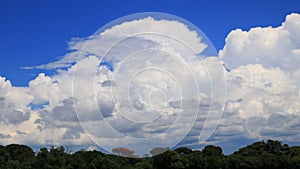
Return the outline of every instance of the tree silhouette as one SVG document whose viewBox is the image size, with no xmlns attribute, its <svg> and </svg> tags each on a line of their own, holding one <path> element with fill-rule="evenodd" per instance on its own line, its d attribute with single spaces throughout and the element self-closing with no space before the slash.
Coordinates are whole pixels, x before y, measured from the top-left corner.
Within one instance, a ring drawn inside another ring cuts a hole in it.
<svg viewBox="0 0 300 169">
<path fill-rule="evenodd" d="M 113 148 L 112 151 L 114 153 L 121 156 L 126 157 L 134 157 L 134 155 L 135 151 L 124 147 L 120 147 L 116 148 Z"/>
<path fill-rule="evenodd" d="M 203 150 L 192 150 L 185 147 L 181 147 L 174 150 L 171 150 L 167 148 L 154 148 L 150 153 L 155 156 L 143 158 L 126 158 L 134 156 L 135 151 L 122 147 L 114 148 L 113 152 L 118 155 L 106 154 L 95 150 L 93 151 L 78 151 L 73 154 L 69 152 L 62 146 L 58 147 L 42 148 L 35 154 L 29 146 L 23 145 L 13 144 L 5 146 L 0 146 L 0 169 L 100 169 L 185 169 L 268 169 L 300 169 L 300 146 L 289 147 L 287 144 L 283 144 L 279 141 L 269 140 L 267 142 L 263 141 L 256 142 L 250 145 L 241 148 L 235 152 L 229 155 L 224 155 L 221 147 L 210 145 L 206 146 Z"/>
<path fill-rule="evenodd" d="M 170 150 L 169 148 L 168 148 L 157 147 L 153 148 L 150 152 L 152 156 L 155 156 L 161 154 Z"/>
</svg>

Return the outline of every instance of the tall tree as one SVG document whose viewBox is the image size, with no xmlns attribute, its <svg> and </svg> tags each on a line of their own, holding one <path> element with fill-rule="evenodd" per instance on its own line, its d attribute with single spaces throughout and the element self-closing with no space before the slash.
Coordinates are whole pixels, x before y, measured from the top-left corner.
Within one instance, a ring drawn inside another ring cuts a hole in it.
<svg viewBox="0 0 300 169">
<path fill-rule="evenodd" d="M 121 156 L 126 157 L 134 157 L 134 155 L 135 151 L 124 147 L 120 147 L 116 148 L 113 148 L 112 151 L 114 153 Z"/>
</svg>

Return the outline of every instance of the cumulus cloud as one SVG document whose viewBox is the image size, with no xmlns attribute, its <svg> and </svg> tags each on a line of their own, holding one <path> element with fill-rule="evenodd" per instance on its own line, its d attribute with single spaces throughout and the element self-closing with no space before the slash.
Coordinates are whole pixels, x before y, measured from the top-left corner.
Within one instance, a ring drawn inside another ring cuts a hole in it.
<svg viewBox="0 0 300 169">
<path fill-rule="evenodd" d="M 238 125 L 242 126 L 250 138 L 257 138 L 272 137 L 269 135 L 264 132 L 266 128 L 277 130 L 280 125 L 283 131 L 288 130 L 290 121 L 293 116 L 299 116 L 300 105 L 297 101 L 299 98 L 299 88 L 293 85 L 292 81 L 286 73 L 277 68 L 263 68 L 262 65 L 251 65 L 243 66 L 233 70 L 229 74 L 227 89 L 228 89 L 228 99 L 226 107 L 226 111 L 235 113 L 228 117 L 225 116 L 223 119 L 229 129 L 233 126 L 225 120 L 234 119 Z M 274 135 L 273 135 L 273 138 L 281 139 Z M 250 71 L 252 75 L 248 75 Z"/>
<path fill-rule="evenodd" d="M 299 51 L 300 47 L 299 33 L 300 25 L 300 15 L 295 13 L 294 13 L 287 16 L 285 21 L 283 22 L 281 26 L 275 28 L 271 27 L 259 27 L 253 28 L 248 31 L 244 31 L 240 29 L 235 30 L 230 32 L 226 39 L 226 44 L 224 48 L 220 51 L 220 55 L 223 59 L 226 64 L 231 68 L 236 68 L 243 65 L 252 64 L 260 64 L 265 67 L 278 67 L 283 70 L 289 71 L 293 71 L 299 69 L 300 59 Z"/>
<path fill-rule="evenodd" d="M 144 153 L 154 147 L 174 146 L 180 141 L 180 145 L 186 145 L 196 148 L 200 145 L 213 143 L 217 145 L 255 139 L 277 139 L 295 142 L 299 139 L 300 115 L 300 85 L 299 81 L 300 75 L 300 33 L 300 14 L 289 14 L 280 27 L 251 28 L 248 32 L 240 29 L 234 30 L 227 35 L 225 47 L 219 52 L 219 57 L 202 57 L 203 53 L 209 46 L 199 34 L 186 25 L 175 20 L 161 20 L 150 17 L 137 20 L 127 21 L 97 32 L 93 36 L 72 39 L 69 45 L 72 51 L 68 53 L 59 61 L 29 68 L 56 69 L 57 74 L 51 76 L 41 73 L 25 87 L 12 86 L 10 81 L 0 76 L 0 125 L 1 129 L 0 138 L 0 143 L 5 144 L 16 142 L 43 145 L 55 144 L 94 145 L 90 139 L 109 150 L 125 143 L 130 148 Z M 224 72 L 225 68 L 220 65 L 220 58 L 230 71 Z M 35 109 L 31 105 L 43 105 Z M 225 95 L 225 84 L 228 91 Z"/>
<path fill-rule="evenodd" d="M 120 143 L 114 134 L 104 127 L 107 123 L 118 132 L 133 137 L 149 137 L 166 130 L 175 122 L 181 111 L 185 111 L 186 115 L 191 117 L 186 118 L 175 127 L 169 133 L 175 137 L 188 129 L 187 124 L 191 127 L 192 123 L 185 123 L 193 118 L 189 115 L 198 107 L 197 100 L 203 99 L 197 96 L 196 82 L 192 76 L 197 76 L 204 79 L 208 77 L 205 68 L 200 59 L 195 59 L 196 54 L 203 52 L 207 45 L 195 30 L 189 30 L 188 26 L 175 20 L 159 20 L 149 17 L 143 19 L 128 21 L 108 28 L 103 32 L 97 32 L 92 36 L 85 38 L 73 38 L 69 44 L 71 52 L 58 61 L 38 66 L 24 67 L 24 69 L 56 69 L 57 74 L 50 76 L 42 73 L 28 83 L 28 87 L 16 87 L 3 77 L 0 78 L 1 95 L 2 119 L 2 124 L 6 129 L 1 132 L 2 143 L 17 142 L 30 142 L 30 144 L 63 144 L 67 143 L 80 144 L 85 144 L 89 142 L 78 121 L 80 120 L 84 129 L 90 129 L 90 133 L 97 139 L 102 139 L 101 144 L 112 146 Z M 189 63 L 202 65 L 196 69 L 201 70 L 200 74 L 191 75 L 192 70 L 188 67 Z M 196 81 L 202 86 L 201 90 L 205 92 L 204 88 L 209 88 L 209 83 L 200 80 Z M 165 133 L 156 138 L 161 141 L 165 140 Z M 135 145 L 136 141 L 128 138 L 128 144 Z M 129 95 L 125 92 L 129 83 Z M 176 48 L 181 49 L 182 53 L 176 52 Z M 150 124 L 142 124 L 150 121 L 155 120 Z M 129 81 L 128 77 L 134 77 Z M 190 105 L 192 99 L 194 104 Z M 203 97 L 208 95 L 203 93 Z M 175 107 L 173 103 L 178 103 Z"/>
<path fill-rule="evenodd" d="M 300 14 L 293 13 L 287 16 L 285 21 L 278 27 L 259 27 L 253 28 L 248 31 L 244 31 L 240 29 L 234 30 L 227 35 L 225 47 L 219 53 L 225 64 L 231 70 L 226 73 L 227 83 L 227 99 L 224 113 L 219 126 L 212 138 L 218 138 L 224 141 L 211 139 L 211 143 L 215 143 L 230 142 L 237 140 L 242 137 L 255 140 L 264 139 L 277 139 L 296 143 L 299 138 L 299 134 L 297 125 L 299 120 L 300 106 L 299 101 L 299 78 L 297 79 L 299 71 L 299 47 Z M 230 137 L 224 136 L 224 133 L 231 133 L 239 136 Z"/>
<path fill-rule="evenodd" d="M 5 98 L 4 97 L 0 97 L 0 116 L 1 114 L 0 122 L 7 124 L 19 124 L 24 121 L 28 120 L 30 115 L 29 112 L 23 112 L 23 111 L 19 109 L 19 110 L 13 107 L 13 105 L 10 105 L 5 102 Z"/>
</svg>

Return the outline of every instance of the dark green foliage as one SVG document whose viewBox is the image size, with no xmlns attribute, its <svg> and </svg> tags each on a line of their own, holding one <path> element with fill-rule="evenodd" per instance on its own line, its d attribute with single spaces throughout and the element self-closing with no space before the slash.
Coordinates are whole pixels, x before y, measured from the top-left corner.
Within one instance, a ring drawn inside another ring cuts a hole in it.
<svg viewBox="0 0 300 169">
<path fill-rule="evenodd" d="M 98 157 L 94 159 L 91 163 L 91 169 L 96 169 L 100 168 L 105 169 L 120 169 L 122 168 L 121 164 L 117 162 L 118 161 L 108 156 L 103 156 L 105 157 L 98 156 Z"/>
<path fill-rule="evenodd" d="M 33 150 L 29 147 L 25 145 L 12 144 L 5 147 L 0 148 L 0 153 L 1 157 L 0 158 L 1 164 L 0 166 L 4 168 L 12 168 L 16 169 L 20 168 L 25 169 L 32 169 L 35 163 L 35 156 Z"/>
<path fill-rule="evenodd" d="M 206 161 L 204 157 L 202 152 L 200 151 L 192 151 L 191 153 L 185 154 L 181 156 L 181 159 L 184 169 L 204 169 L 206 164 Z"/>
<path fill-rule="evenodd" d="M 100 152 L 94 151 L 78 151 L 71 156 L 70 160 L 70 164 L 72 167 L 73 168 L 88 169 L 93 167 L 91 167 L 93 164 L 94 166 L 97 161 L 94 159 L 98 159 L 104 156 L 104 154 Z"/>
<path fill-rule="evenodd" d="M 173 151 L 176 151 L 179 155 L 188 154 L 192 153 L 192 150 L 188 148 L 184 147 L 179 147 L 181 148 L 177 148 L 177 149 Z"/>
<path fill-rule="evenodd" d="M 153 169 L 153 168 L 152 164 L 148 161 L 140 161 L 142 162 L 138 162 L 134 164 L 134 169 Z"/>
<path fill-rule="evenodd" d="M 203 156 L 205 160 L 205 163 L 204 168 L 207 169 L 211 169 L 215 168 L 218 169 L 223 167 L 224 166 L 223 162 L 223 158 L 222 149 L 219 147 L 211 145 L 204 147 L 203 151 Z"/>
<path fill-rule="evenodd" d="M 222 151 L 223 150 L 219 147 L 211 145 L 206 146 L 203 150 L 203 155 L 207 157 L 221 157 L 223 156 Z"/>
<path fill-rule="evenodd" d="M 165 152 L 163 153 L 152 157 L 142 158 L 130 158 L 107 154 L 102 153 L 98 151 L 79 151 L 72 154 L 66 150 L 61 146 L 59 147 L 41 148 L 39 152 L 35 155 L 32 149 L 25 145 L 12 144 L 4 147 L 0 145 L 0 169 L 100 169 L 98 168 L 105 169 L 300 169 L 300 147 L 296 146 L 290 147 L 286 144 L 282 145 L 280 141 L 268 140 L 267 142 L 261 141 L 252 144 L 242 148 L 230 155 L 223 155 L 221 147 L 210 145 L 206 146 L 202 151 L 189 149 L 184 147 L 178 148 L 174 151 L 167 148 L 155 148 L 149 153 L 156 154 L 159 152 Z"/>
<path fill-rule="evenodd" d="M 153 168 L 156 169 L 183 169 L 183 165 L 180 157 L 176 151 L 170 151 L 170 150 L 162 154 L 155 156 L 153 160 Z"/>
</svg>

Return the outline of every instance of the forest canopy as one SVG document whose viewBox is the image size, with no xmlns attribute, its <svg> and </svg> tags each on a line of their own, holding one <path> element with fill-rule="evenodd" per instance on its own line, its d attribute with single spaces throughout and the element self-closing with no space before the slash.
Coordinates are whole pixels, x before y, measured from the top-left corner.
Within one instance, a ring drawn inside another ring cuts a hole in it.
<svg viewBox="0 0 300 169">
<path fill-rule="evenodd" d="M 81 150 L 73 153 L 67 150 L 63 146 L 57 147 L 41 148 L 38 152 L 34 152 L 33 149 L 26 145 L 12 144 L 5 146 L 0 146 L 0 169 L 100 169 L 98 168 L 105 169 L 300 169 L 300 146 L 290 146 L 286 144 L 283 144 L 279 141 L 269 140 L 267 141 L 259 141 L 245 147 L 243 147 L 229 155 L 224 155 L 221 147 L 212 145 L 208 145 L 201 150 L 194 150 L 184 147 L 178 148 L 173 150 L 167 149 L 164 153 L 150 157 L 148 155 L 143 158 L 129 158 L 134 156 L 134 151 L 132 151 L 123 147 L 113 149 L 113 154 L 105 154 L 99 151 L 94 150 L 92 151 Z M 159 151 L 157 148 L 152 151 Z"/>
</svg>

